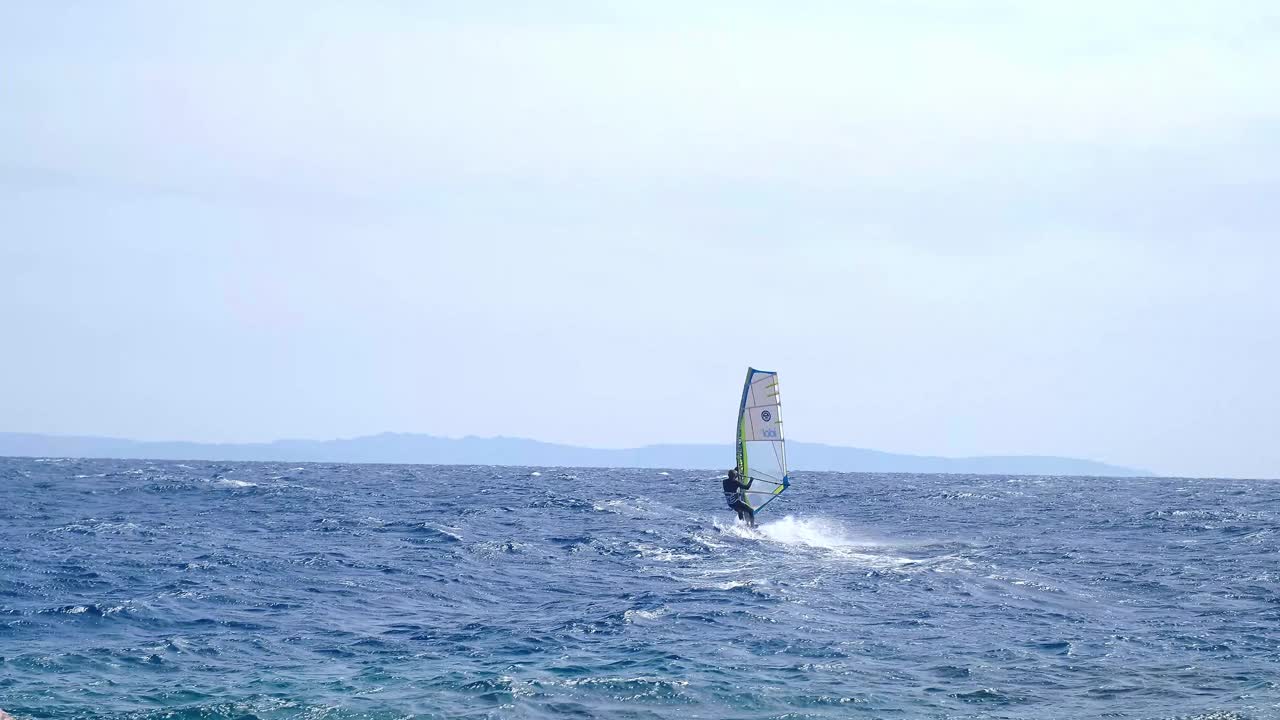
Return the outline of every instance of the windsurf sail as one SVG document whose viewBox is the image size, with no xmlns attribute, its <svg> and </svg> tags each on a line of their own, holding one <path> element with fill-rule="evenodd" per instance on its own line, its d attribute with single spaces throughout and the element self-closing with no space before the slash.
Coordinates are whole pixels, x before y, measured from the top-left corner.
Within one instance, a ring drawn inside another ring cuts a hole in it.
<svg viewBox="0 0 1280 720">
<path fill-rule="evenodd" d="M 780 410 L 780 395 L 777 373 L 748 368 L 739 411 L 736 451 L 737 457 L 737 470 L 740 478 L 750 482 L 742 493 L 742 500 L 756 513 L 784 491 L 790 485 L 786 462 L 784 433 Z"/>
</svg>

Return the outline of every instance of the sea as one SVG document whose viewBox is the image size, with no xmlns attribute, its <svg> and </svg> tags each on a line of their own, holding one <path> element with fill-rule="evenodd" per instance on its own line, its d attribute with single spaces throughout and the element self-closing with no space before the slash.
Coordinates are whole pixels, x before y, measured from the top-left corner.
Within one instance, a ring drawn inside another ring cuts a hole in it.
<svg viewBox="0 0 1280 720">
<path fill-rule="evenodd" d="M 754 531 L 733 519 L 714 471 L 45 459 L 0 459 L 0 708 L 18 718 L 220 719 L 567 718 L 671 719 L 940 718 L 1104 718 L 1230 720 L 1280 716 L 1280 483 L 1248 480 L 794 473 L 792 488 L 761 512 Z"/>
</svg>

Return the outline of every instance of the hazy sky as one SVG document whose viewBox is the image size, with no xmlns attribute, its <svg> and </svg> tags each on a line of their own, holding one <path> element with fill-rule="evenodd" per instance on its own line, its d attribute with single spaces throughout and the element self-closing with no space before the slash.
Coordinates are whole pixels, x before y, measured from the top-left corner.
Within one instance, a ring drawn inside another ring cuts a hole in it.
<svg viewBox="0 0 1280 720">
<path fill-rule="evenodd" d="M 1280 476 L 1280 6 L 1269 2 L 790 1 L 786 2 L 0 2 L 0 430 L 219 441 L 348 436 L 385 431 L 521 436 L 599 446 L 730 441 L 746 365 L 780 370 L 789 434 L 797 439 L 928 454 L 1063 454 L 1192 475 Z"/>
</svg>

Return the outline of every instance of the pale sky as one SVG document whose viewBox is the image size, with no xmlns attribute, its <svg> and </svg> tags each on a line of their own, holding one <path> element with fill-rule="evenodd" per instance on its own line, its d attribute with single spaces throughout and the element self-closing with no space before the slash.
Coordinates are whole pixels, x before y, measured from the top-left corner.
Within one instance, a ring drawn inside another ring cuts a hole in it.
<svg viewBox="0 0 1280 720">
<path fill-rule="evenodd" d="M 385 431 L 516 436 L 613 448 L 663 442 L 730 442 L 745 367 L 779 370 L 790 438 L 920 454 L 1055 454 L 1114 462 L 1169 474 L 1280 477 L 1280 5 L 1270 2 L 884 0 L 880 2 L 21 2 L 0 0 L 0 430 L 209 441 L 344 437 Z"/>
</svg>

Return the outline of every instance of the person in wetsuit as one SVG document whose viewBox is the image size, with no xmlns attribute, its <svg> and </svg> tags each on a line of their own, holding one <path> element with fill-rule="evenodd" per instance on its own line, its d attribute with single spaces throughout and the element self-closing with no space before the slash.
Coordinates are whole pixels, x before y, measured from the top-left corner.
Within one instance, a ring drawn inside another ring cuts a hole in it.
<svg viewBox="0 0 1280 720">
<path fill-rule="evenodd" d="M 745 482 L 741 481 L 736 468 L 729 470 L 722 484 L 726 502 L 730 509 L 736 511 L 739 520 L 744 520 L 754 527 L 754 511 L 744 502 L 743 492 L 750 484 L 749 480 Z"/>
</svg>

